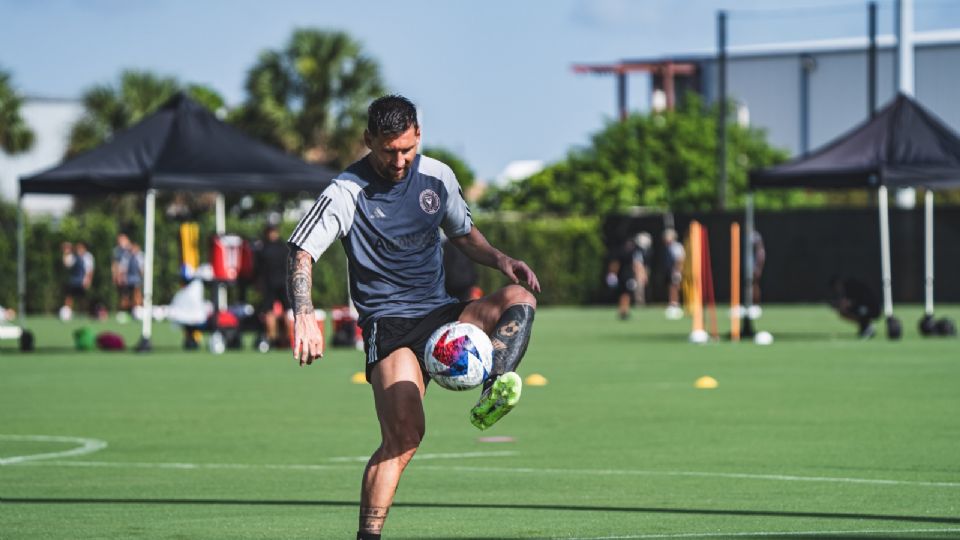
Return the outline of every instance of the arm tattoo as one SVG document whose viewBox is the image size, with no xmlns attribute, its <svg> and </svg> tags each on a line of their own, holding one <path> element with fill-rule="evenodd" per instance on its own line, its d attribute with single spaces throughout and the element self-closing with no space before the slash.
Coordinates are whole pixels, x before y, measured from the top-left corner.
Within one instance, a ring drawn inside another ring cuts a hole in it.
<svg viewBox="0 0 960 540">
<path fill-rule="evenodd" d="M 365 533 L 378 534 L 381 532 L 389 510 L 389 507 L 371 507 L 361 506 L 360 511 L 360 517 L 359 530 Z"/>
<path fill-rule="evenodd" d="M 304 250 L 292 249 L 288 257 L 287 280 L 287 291 L 288 299 L 295 314 L 301 314 L 312 313 L 314 309 L 311 296 L 312 278 L 312 256 Z"/>
</svg>

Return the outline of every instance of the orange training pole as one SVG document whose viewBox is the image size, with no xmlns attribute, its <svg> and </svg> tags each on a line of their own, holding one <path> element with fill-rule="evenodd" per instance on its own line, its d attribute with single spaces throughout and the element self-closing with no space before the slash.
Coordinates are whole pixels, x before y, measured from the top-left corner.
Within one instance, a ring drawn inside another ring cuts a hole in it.
<svg viewBox="0 0 960 540">
<path fill-rule="evenodd" d="M 710 335 L 715 339 L 719 339 L 718 325 L 716 309 L 716 305 L 712 269 L 712 263 L 709 245 L 708 231 L 706 227 L 701 226 L 702 242 L 703 290 L 702 298 L 707 308 L 710 320 Z"/>
<path fill-rule="evenodd" d="M 692 298 L 690 304 L 690 308 L 693 325 L 692 330 L 695 332 L 704 332 L 702 272 L 702 239 L 701 224 L 696 221 L 691 221 L 689 230 L 691 270 L 692 284 Z"/>
</svg>

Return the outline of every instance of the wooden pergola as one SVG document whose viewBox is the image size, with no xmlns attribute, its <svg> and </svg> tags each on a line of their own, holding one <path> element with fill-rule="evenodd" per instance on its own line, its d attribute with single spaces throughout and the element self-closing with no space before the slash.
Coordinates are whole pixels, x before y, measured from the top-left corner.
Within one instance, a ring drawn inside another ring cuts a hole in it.
<svg viewBox="0 0 960 540">
<path fill-rule="evenodd" d="M 639 72 L 660 76 L 666 98 L 666 105 L 668 109 L 674 109 L 676 102 L 675 75 L 692 75 L 696 73 L 698 67 L 695 63 L 667 60 L 659 62 L 636 62 L 626 61 L 610 64 L 573 64 L 573 72 L 583 74 L 617 75 L 617 100 L 620 121 L 624 120 L 628 116 L 627 99 L 627 74 Z"/>
</svg>

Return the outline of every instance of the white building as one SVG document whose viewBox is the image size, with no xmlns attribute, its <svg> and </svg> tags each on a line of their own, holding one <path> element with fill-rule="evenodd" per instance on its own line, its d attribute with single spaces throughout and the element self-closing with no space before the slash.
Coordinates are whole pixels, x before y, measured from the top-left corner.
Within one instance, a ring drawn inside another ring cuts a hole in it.
<svg viewBox="0 0 960 540">
<path fill-rule="evenodd" d="M 525 179 L 539 172 L 545 168 L 545 163 L 540 160 L 517 160 L 509 163 L 490 183 L 499 187 L 503 187 L 514 181 Z"/>
<path fill-rule="evenodd" d="M 78 120 L 84 110 L 82 104 L 79 100 L 27 97 L 21 108 L 21 114 L 26 122 L 35 133 L 35 142 L 33 148 L 28 152 L 11 156 L 0 151 L 0 199 L 15 202 L 19 194 L 19 177 L 33 174 L 59 164 L 65 153 L 71 126 Z M 72 197 L 59 195 L 29 195 L 24 198 L 24 209 L 31 214 L 45 214 L 60 216 L 69 211 L 72 205 Z"/>
<path fill-rule="evenodd" d="M 769 142 L 796 155 L 812 150 L 845 132 L 868 118 L 868 43 L 866 37 L 789 43 L 729 47 L 727 66 L 727 96 L 738 104 L 737 120 L 766 130 Z M 960 83 L 960 30 L 913 32 L 915 85 L 914 97 L 953 129 L 960 132 L 960 101 L 955 97 Z M 718 97 L 716 52 L 668 57 L 624 60 L 618 66 L 639 66 L 651 74 L 651 103 L 682 98 L 684 91 L 695 91 L 712 103 Z M 882 35 L 877 38 L 876 90 L 878 109 L 895 96 L 897 85 L 895 36 Z M 678 65 L 687 68 L 687 72 L 666 77 L 662 73 Z"/>
</svg>

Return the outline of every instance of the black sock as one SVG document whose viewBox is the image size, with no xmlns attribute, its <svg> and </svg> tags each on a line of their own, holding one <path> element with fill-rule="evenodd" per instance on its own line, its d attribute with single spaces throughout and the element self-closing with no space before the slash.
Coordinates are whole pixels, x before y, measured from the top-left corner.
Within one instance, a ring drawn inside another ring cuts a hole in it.
<svg viewBox="0 0 960 540">
<path fill-rule="evenodd" d="M 530 304 L 515 304 L 505 310 L 495 327 L 491 340 L 494 349 L 491 375 L 484 384 L 484 391 L 488 390 L 499 375 L 511 371 L 515 371 L 526 351 L 530 339 L 535 310 Z"/>
<path fill-rule="evenodd" d="M 357 533 L 356 540 L 381 540 L 381 534 L 377 533 L 362 532 L 358 531 Z"/>
</svg>

